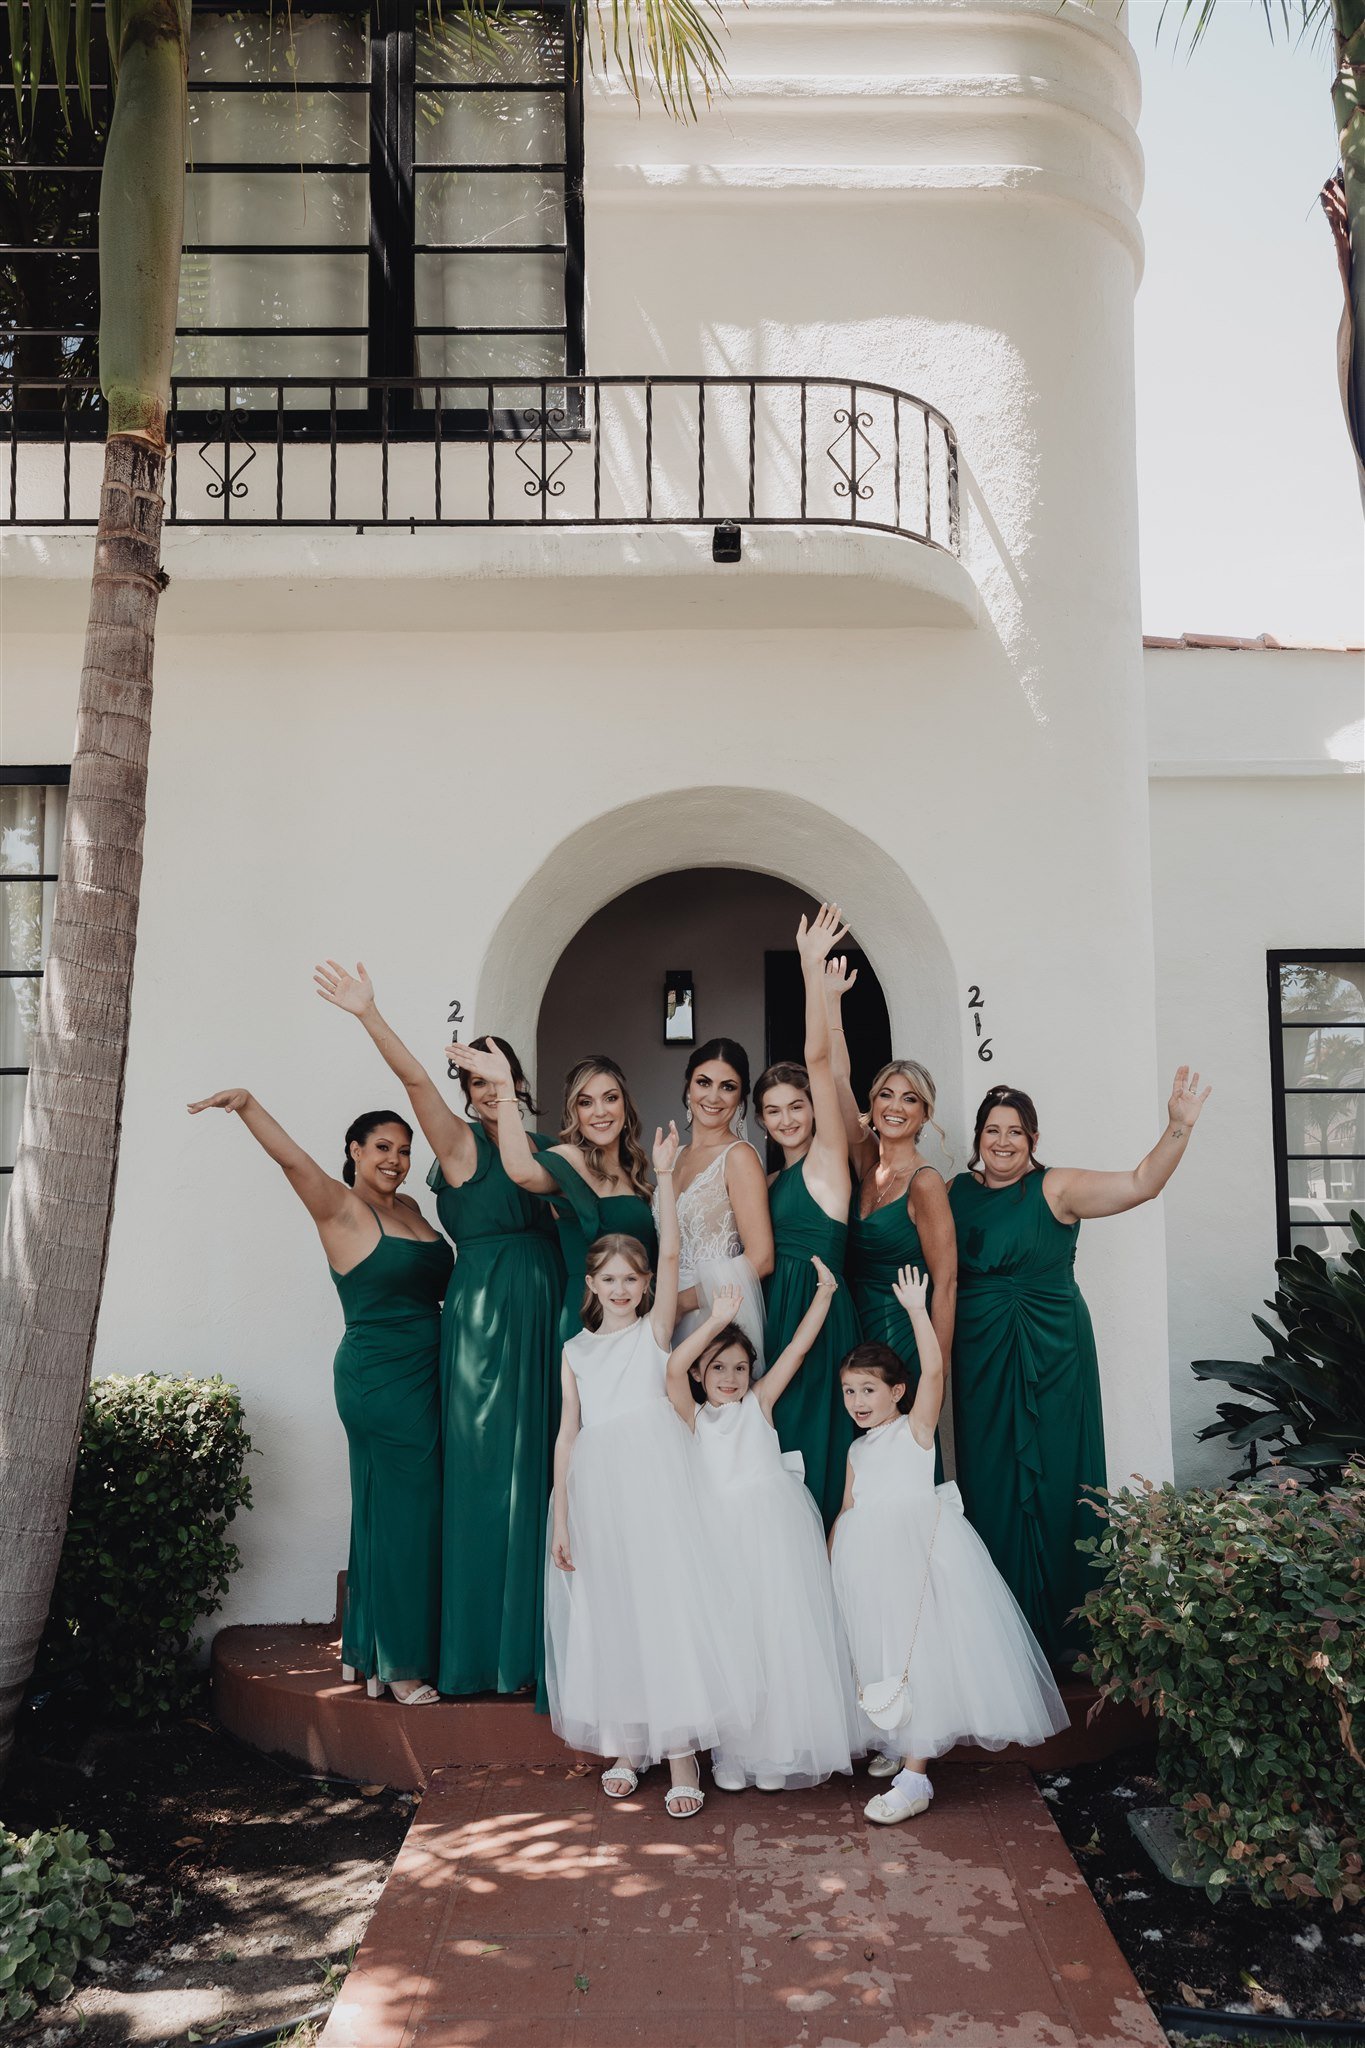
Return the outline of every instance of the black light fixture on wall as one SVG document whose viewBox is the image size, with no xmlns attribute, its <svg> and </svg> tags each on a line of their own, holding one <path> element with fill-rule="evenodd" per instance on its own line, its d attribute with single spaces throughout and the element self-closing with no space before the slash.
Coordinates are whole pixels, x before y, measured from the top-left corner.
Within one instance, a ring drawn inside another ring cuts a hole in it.
<svg viewBox="0 0 1365 2048">
<path fill-rule="evenodd" d="M 664 992 L 664 1039 L 667 1044 L 691 1044 L 695 1042 L 695 1013 L 693 975 L 691 969 L 681 970 L 666 970 Z"/>
<path fill-rule="evenodd" d="M 715 526 L 713 531 L 712 552 L 713 563 L 721 564 L 739 563 L 742 555 L 742 530 L 735 521 L 725 521 Z"/>
</svg>

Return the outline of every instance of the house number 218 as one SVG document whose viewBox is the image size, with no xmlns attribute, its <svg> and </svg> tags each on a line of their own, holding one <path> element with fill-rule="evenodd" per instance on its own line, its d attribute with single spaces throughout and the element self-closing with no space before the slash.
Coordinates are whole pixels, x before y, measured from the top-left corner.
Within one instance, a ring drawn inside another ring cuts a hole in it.
<svg viewBox="0 0 1365 2048">
<path fill-rule="evenodd" d="M 993 1060 L 992 1041 L 991 1037 L 983 1037 L 983 1000 L 980 988 L 976 985 L 969 985 L 967 1008 L 972 1017 L 977 1043 L 977 1059 L 987 1062 Z"/>
<path fill-rule="evenodd" d="M 465 1020 L 461 1002 L 457 999 L 452 999 L 447 1021 L 451 1031 L 452 1038 L 458 1039 L 459 1033 L 458 1027 Z M 459 1070 L 453 1061 L 448 1061 L 447 1072 L 450 1079 L 455 1080 Z"/>
</svg>

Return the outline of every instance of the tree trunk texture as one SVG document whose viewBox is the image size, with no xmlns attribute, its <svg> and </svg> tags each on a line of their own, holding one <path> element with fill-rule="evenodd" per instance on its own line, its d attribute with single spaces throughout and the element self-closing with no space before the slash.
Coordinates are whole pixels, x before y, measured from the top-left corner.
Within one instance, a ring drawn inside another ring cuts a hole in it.
<svg viewBox="0 0 1365 2048">
<path fill-rule="evenodd" d="M 132 436 L 107 442 L 66 828 L 48 957 L 0 1263 L 0 1775 L 12 1748 L 15 1719 L 45 1625 L 64 1536 L 104 1278 L 120 1139 L 144 831 L 155 626 L 159 598 L 164 450 Z"/>
<path fill-rule="evenodd" d="M 1347 305 L 1342 338 L 1342 385 L 1348 423 L 1362 482 L 1365 487 L 1365 0 L 1333 0 L 1337 69 L 1333 84 L 1333 103 L 1339 137 L 1342 195 L 1349 242 L 1341 257 Z"/>
</svg>

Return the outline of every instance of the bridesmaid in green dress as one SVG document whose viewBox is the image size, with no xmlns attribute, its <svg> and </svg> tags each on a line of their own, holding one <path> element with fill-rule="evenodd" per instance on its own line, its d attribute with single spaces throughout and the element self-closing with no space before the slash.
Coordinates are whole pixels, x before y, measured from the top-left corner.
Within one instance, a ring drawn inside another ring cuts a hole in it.
<svg viewBox="0 0 1365 2048">
<path fill-rule="evenodd" d="M 1044 1167 L 1035 1159 L 1039 1121 L 1029 1096 L 1003 1085 L 989 1091 L 978 1112 L 969 1171 L 955 1177 L 948 1192 L 957 1227 L 960 1269 L 954 1385 L 957 1476 L 968 1514 L 1051 1661 L 1073 1664 L 1082 1637 L 1069 1617 L 1092 1583 L 1093 1563 L 1075 1550 L 1077 1539 L 1097 1534 L 1097 1518 L 1082 1489 L 1106 1485 L 1102 1408 L 1093 1328 L 1072 1270 L 1081 1220 L 1121 1214 L 1159 1195 L 1179 1162 L 1209 1091 L 1184 1066 L 1177 1071 L 1163 1136 L 1134 1171 L 1114 1173 Z"/>
<path fill-rule="evenodd" d="M 826 974 L 826 993 L 830 1001 L 834 1064 L 856 1187 L 849 1218 L 848 1277 L 864 1340 L 888 1343 L 907 1364 L 911 1400 L 919 1381 L 918 1353 L 909 1319 L 898 1305 L 894 1291 L 899 1271 L 906 1266 L 927 1270 L 930 1280 L 930 1315 L 947 1371 L 952 1351 L 957 1284 L 957 1254 L 953 1221 L 942 1174 L 919 1155 L 919 1138 L 930 1125 L 944 1146 L 944 1134 L 934 1119 L 936 1092 L 932 1077 L 918 1061 L 888 1062 L 872 1080 L 867 1117 L 860 1116 L 850 1087 L 847 1050 L 839 1021 L 843 995 L 857 977 L 836 960 Z"/>
<path fill-rule="evenodd" d="M 438 1216 L 459 1253 L 442 1317 L 443 1583 L 438 1684 L 443 1694 L 514 1693 L 536 1684 L 543 1660 L 543 1556 L 553 1443 L 552 1392 L 559 1380 L 558 1323 L 563 1281 L 557 1250 L 534 1201 L 509 1180 L 496 1147 L 497 1089 L 491 1082 L 460 1075 L 472 1122 L 454 1113 L 434 1081 L 381 1016 L 363 964 L 351 975 L 335 961 L 315 969 L 315 982 L 323 998 L 357 1017 L 407 1093 L 415 1116 L 437 1159 L 428 1181 L 437 1194 Z M 517 1107 L 535 1110 L 521 1066 L 503 1040 L 480 1039 L 503 1050 Z M 537 1149 L 550 1140 L 531 1134 Z"/>
<path fill-rule="evenodd" d="M 236 1114 L 289 1181 L 316 1224 L 347 1324 L 334 1364 L 335 1398 L 349 1444 L 352 1514 L 342 1645 L 343 1677 L 364 1676 L 374 1698 L 387 1687 L 401 1704 L 432 1704 L 439 1696 L 427 1681 L 436 1670 L 439 1632 L 441 1477 L 437 1372 L 441 1301 L 453 1268 L 451 1250 L 399 1188 L 410 1167 L 412 1128 L 390 1111 L 371 1112 L 355 1120 L 346 1134 L 343 1180 L 328 1175 L 244 1089 L 220 1092 L 189 1106 L 191 1115 L 212 1107 Z"/>
<path fill-rule="evenodd" d="M 447 1048 L 449 1058 L 473 1078 L 493 1083 L 499 1111 L 498 1139 L 503 1165 L 516 1186 L 551 1203 L 566 1273 L 559 1323 L 560 1346 L 578 1333 L 581 1323 L 588 1247 L 603 1234 L 620 1233 L 641 1242 L 652 1270 L 657 1260 L 657 1237 L 651 1212 L 648 1162 L 640 1141 L 640 1120 L 619 1065 L 606 1055 L 591 1055 L 579 1061 L 567 1076 L 559 1143 L 536 1152 L 521 1125 L 510 1065 L 495 1043 L 486 1051 L 456 1042 Z M 558 1377 L 552 1398 L 552 1435 L 558 1429 Z"/>
<path fill-rule="evenodd" d="M 850 1173 L 838 1093 L 830 1060 L 830 1035 L 824 988 L 825 960 L 843 933 L 837 906 L 823 904 L 812 922 L 803 917 L 796 937 L 806 991 L 805 1066 L 784 1062 L 768 1068 L 754 1087 L 755 1110 L 768 1138 L 782 1150 L 783 1166 L 768 1182 L 774 1244 L 774 1269 L 764 1283 L 766 1306 L 765 1357 L 780 1358 L 815 1299 L 820 1282 L 816 1258 L 840 1281 L 843 1276 L 850 1196 Z M 776 1403 L 772 1417 L 783 1452 L 801 1452 L 806 1484 L 819 1506 L 828 1531 L 839 1511 L 844 1493 L 847 1450 L 856 1433 L 843 1399 L 838 1366 L 860 1337 L 856 1309 L 842 1284 L 830 1301 L 827 1319 L 810 1349 L 802 1369 Z"/>
</svg>

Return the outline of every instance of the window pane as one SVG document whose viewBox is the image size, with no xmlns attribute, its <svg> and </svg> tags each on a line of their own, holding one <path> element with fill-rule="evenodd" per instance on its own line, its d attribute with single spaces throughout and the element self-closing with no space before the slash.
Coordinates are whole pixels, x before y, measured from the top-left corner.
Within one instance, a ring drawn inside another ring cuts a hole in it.
<svg viewBox="0 0 1365 2048">
<path fill-rule="evenodd" d="M 418 326 L 527 327 L 562 325 L 565 318 L 563 261 L 557 256 L 483 256 L 470 254 L 418 257 L 415 288 Z"/>
<path fill-rule="evenodd" d="M 479 173 L 418 171 L 415 183 L 416 241 L 424 243 L 480 244 L 563 244 L 566 233 L 562 173 Z"/>
<path fill-rule="evenodd" d="M 1365 1025 L 1332 1025 L 1288 1028 L 1282 1032 L 1285 1086 L 1289 1088 L 1323 1086 L 1340 1089 L 1365 1088 Z"/>
<path fill-rule="evenodd" d="M 1286 1150 L 1292 1154 L 1365 1153 L 1365 1095 L 1325 1091 L 1321 1094 L 1287 1095 L 1284 1099 Z"/>
<path fill-rule="evenodd" d="M 1340 961 L 1323 963 L 1283 963 L 1279 970 L 1282 1015 L 1286 1021 L 1297 1016 L 1343 1021 L 1365 1022 L 1365 962 Z"/>
<path fill-rule="evenodd" d="M 1292 1225 L 1290 1231 L 1290 1252 L 1303 1244 L 1330 1260 L 1339 1260 L 1356 1247 L 1349 1228 L 1341 1226 L 1329 1227 Z"/>
<path fill-rule="evenodd" d="M 551 378 L 564 375 L 565 351 L 563 337 L 505 334 L 488 336 L 418 336 L 416 346 L 420 356 L 420 375 L 429 378 L 449 377 L 491 379 L 496 385 L 495 402 L 498 407 L 540 406 L 539 385 L 516 385 L 507 380 L 518 375 Z M 448 407 L 485 403 L 482 394 L 443 394 L 443 404 Z M 551 386 L 549 404 L 564 404 L 563 386 Z M 429 407 L 435 400 L 433 389 L 421 393 L 422 403 Z"/>
<path fill-rule="evenodd" d="M 24 1076 L 0 1076 L 0 1168 L 12 1167 L 16 1157 L 21 1127 L 26 1080 Z"/>
<path fill-rule="evenodd" d="M 0 978 L 0 1067 L 28 1066 L 32 1034 L 36 1025 L 42 978 L 35 976 L 31 979 Z"/>
<path fill-rule="evenodd" d="M 368 76 L 368 43 L 365 16 L 306 12 L 298 8 L 281 8 L 272 13 L 222 15 L 196 12 L 192 15 L 190 73 L 195 80 L 255 80 L 305 84 L 364 82 Z"/>
<path fill-rule="evenodd" d="M 231 377 L 365 377 L 367 341 L 365 336 L 317 338 L 282 333 L 277 336 L 251 337 L 217 336 L 179 337 L 176 344 L 175 373 L 178 377 L 201 375 L 219 378 L 217 385 L 182 385 L 177 392 L 179 405 L 187 410 L 220 411 L 223 403 L 223 379 Z M 284 390 L 285 410 L 329 410 L 332 395 L 326 381 Z M 243 387 L 232 390 L 233 405 L 273 412 L 277 400 L 273 389 Z M 364 390 L 342 389 L 336 395 L 339 410 L 363 408 L 367 402 Z"/>
<path fill-rule="evenodd" d="M 199 166 L 220 162 L 298 164 L 368 161 L 369 106 L 366 94 L 338 94 L 309 89 L 261 93 L 218 93 L 190 88 L 190 163 Z"/>
<path fill-rule="evenodd" d="M 418 21 L 416 39 L 416 75 L 419 82 L 485 83 L 499 80 L 552 83 L 564 77 L 565 54 L 561 21 L 555 17 L 535 12 L 501 17 L 495 37 L 480 36 L 452 14 L 443 24 Z"/>
<path fill-rule="evenodd" d="M 181 263 L 178 325 L 185 327 L 308 326 L 323 327 L 365 326 L 367 264 L 364 252 L 302 258 L 287 254 L 207 256 L 187 250 Z M 237 355 L 235 365 L 245 373 L 245 360 Z"/>
<path fill-rule="evenodd" d="M 1288 1188 L 1291 1220 L 1306 1221 L 1313 1217 L 1342 1221 L 1353 1207 L 1365 1212 L 1365 1160 L 1328 1155 L 1318 1159 L 1288 1161 Z"/>
<path fill-rule="evenodd" d="M 556 95 L 481 93 L 462 96 L 418 92 L 416 97 L 415 156 L 416 163 L 514 164 L 520 162 L 563 162 L 565 151 L 563 101 Z"/>
<path fill-rule="evenodd" d="M 56 883 L 0 878 L 0 969 L 34 971 L 40 967 L 46 942 L 50 934 L 51 909 Z"/>
<path fill-rule="evenodd" d="M 8 783 L 0 785 L 0 875 L 52 873 L 56 871 L 64 822 L 66 791 L 64 786 Z"/>
<path fill-rule="evenodd" d="M 329 244 L 368 247 L 368 173 L 310 173 L 300 177 L 296 166 L 289 173 L 204 173 L 187 178 L 184 239 L 187 249 L 199 244 L 267 243 L 272 245 Z"/>
</svg>

